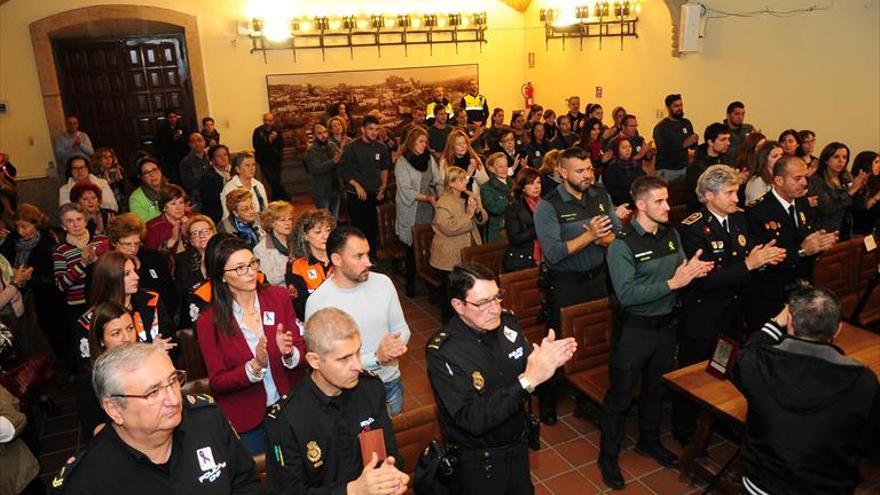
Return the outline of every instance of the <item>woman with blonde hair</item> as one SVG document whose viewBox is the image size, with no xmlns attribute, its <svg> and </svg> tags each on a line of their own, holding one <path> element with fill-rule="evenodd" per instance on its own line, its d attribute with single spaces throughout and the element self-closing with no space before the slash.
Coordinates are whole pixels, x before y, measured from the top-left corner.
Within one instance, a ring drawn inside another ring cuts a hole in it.
<svg viewBox="0 0 880 495">
<path fill-rule="evenodd" d="M 479 227 L 485 224 L 488 219 L 488 214 L 482 206 L 479 195 L 467 190 L 467 172 L 459 167 L 453 166 L 448 168 L 444 182 L 444 188 L 437 201 L 432 226 L 435 234 L 431 246 L 429 264 L 441 272 L 441 279 L 445 295 L 448 285 L 448 276 L 454 266 L 461 262 L 461 250 L 466 247 L 482 244 Z M 442 305 L 444 321 L 451 317 L 452 311 L 447 302 Z"/>
<path fill-rule="evenodd" d="M 267 206 L 266 210 L 260 214 L 260 224 L 266 235 L 258 242 L 253 251 L 255 256 L 260 260 L 261 269 L 266 276 L 269 284 L 274 285 L 284 285 L 286 267 L 291 256 L 288 241 L 293 229 L 295 209 L 288 201 L 274 201 Z"/>
<path fill-rule="evenodd" d="M 440 158 L 439 168 L 440 174 L 438 180 L 441 184 L 445 179 L 446 171 L 450 166 L 456 166 L 466 171 L 468 176 L 468 189 L 474 192 L 478 192 L 481 185 L 489 180 L 489 176 L 484 166 L 480 157 L 471 147 L 466 133 L 459 129 L 454 129 L 450 134 L 443 152 Z"/>
<path fill-rule="evenodd" d="M 348 134 L 348 124 L 344 118 L 340 116 L 334 116 L 327 120 L 327 128 L 329 132 L 329 136 L 328 140 L 331 146 L 335 148 L 335 151 L 341 151 L 353 140 Z"/>
<path fill-rule="evenodd" d="M 547 152 L 538 171 L 541 175 L 541 196 L 544 197 L 555 189 L 561 184 L 563 180 L 559 171 L 561 164 L 559 158 L 560 150 L 554 149 Z"/>
</svg>

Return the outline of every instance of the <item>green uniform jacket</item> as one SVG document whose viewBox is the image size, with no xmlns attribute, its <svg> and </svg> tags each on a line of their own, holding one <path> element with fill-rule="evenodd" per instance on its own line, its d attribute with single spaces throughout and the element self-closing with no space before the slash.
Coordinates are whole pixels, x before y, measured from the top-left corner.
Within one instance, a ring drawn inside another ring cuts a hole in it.
<svg viewBox="0 0 880 495">
<path fill-rule="evenodd" d="M 506 181 L 502 182 L 499 178 L 493 175 L 486 183 L 481 186 L 480 191 L 481 199 L 484 209 L 489 213 L 489 217 L 486 229 L 485 242 L 487 243 L 500 241 L 506 238 L 504 222 L 504 217 L 509 201 L 509 190 L 512 183 L 512 179 L 508 177 Z"/>
</svg>

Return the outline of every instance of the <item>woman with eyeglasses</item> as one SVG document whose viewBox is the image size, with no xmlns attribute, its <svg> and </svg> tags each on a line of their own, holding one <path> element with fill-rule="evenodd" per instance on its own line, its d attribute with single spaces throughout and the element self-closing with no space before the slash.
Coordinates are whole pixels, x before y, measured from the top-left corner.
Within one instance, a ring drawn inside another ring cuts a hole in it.
<svg viewBox="0 0 880 495">
<path fill-rule="evenodd" d="M 60 187 L 59 192 L 59 205 L 63 205 L 72 201 L 70 196 L 72 187 L 79 182 L 85 181 L 96 185 L 101 189 L 103 198 L 101 207 L 117 212 L 119 208 L 114 195 L 107 181 L 92 174 L 89 167 L 89 159 L 81 155 L 76 155 L 67 160 L 66 167 L 67 182 Z"/>
<path fill-rule="evenodd" d="M 160 252 L 143 247 L 143 241 L 147 232 L 144 222 L 134 213 L 126 213 L 115 217 L 110 222 L 108 228 L 108 236 L 113 250 L 137 258 L 137 265 L 140 287 L 158 293 L 170 315 L 177 314 L 180 296 L 176 288 L 174 279 L 167 258 Z M 102 301 L 90 301 L 94 304 Z"/>
<path fill-rule="evenodd" d="M 157 161 L 151 157 L 144 157 L 137 161 L 137 170 L 141 181 L 141 185 L 133 191 L 129 198 L 129 211 L 136 214 L 145 222 L 147 222 L 161 215 L 162 212 L 159 206 L 159 192 L 165 180 Z"/>
<path fill-rule="evenodd" d="M 198 339 L 208 372 L 210 387 L 220 407 L 249 451 L 254 454 L 265 452 L 267 447 L 265 409 L 279 400 L 302 378 L 304 342 L 287 292 L 284 288 L 258 283 L 259 262 L 247 242 L 231 236 L 225 236 L 216 240 L 207 252 L 206 266 L 211 289 L 210 302 L 200 314 L 196 323 Z"/>
<path fill-rule="evenodd" d="M 224 219 L 229 217 L 232 211 L 228 205 L 227 197 L 229 193 L 237 189 L 242 188 L 250 192 L 256 214 L 264 211 L 268 203 L 268 196 L 264 186 L 260 181 L 255 178 L 256 174 L 256 162 L 253 154 L 249 152 L 241 152 L 235 154 L 232 159 L 232 178 L 224 186 L 221 192 L 221 203 Z"/>
<path fill-rule="evenodd" d="M 189 240 L 189 245 L 185 251 L 175 256 L 174 277 L 177 291 L 186 302 L 181 309 L 179 320 L 181 328 L 193 327 L 201 309 L 206 301 L 198 297 L 195 293 L 207 279 L 207 273 L 205 265 L 206 250 L 209 242 L 216 233 L 216 227 L 211 218 L 205 215 L 198 214 L 191 217 L 186 225 L 185 234 Z"/>
<path fill-rule="evenodd" d="M 120 304 L 113 302 L 105 302 L 96 306 L 92 312 L 92 329 L 88 334 L 87 345 L 90 358 L 90 368 L 98 357 L 106 351 L 123 345 L 137 341 L 137 334 L 133 320 L 129 312 Z M 91 372 L 77 378 L 74 393 L 77 412 L 82 432 L 86 440 L 90 441 L 100 424 L 107 422 L 108 418 L 106 414 L 100 406 L 91 383 Z"/>
<path fill-rule="evenodd" d="M 230 213 L 221 222 L 218 227 L 218 232 L 232 234 L 246 241 L 252 249 L 264 237 L 265 233 L 257 222 L 258 216 L 258 211 L 253 201 L 252 194 L 246 189 L 240 188 L 229 192 L 226 196 L 225 203 Z"/>
<path fill-rule="evenodd" d="M 289 238 L 293 230 L 295 209 L 288 201 L 273 201 L 260 215 L 260 224 L 266 234 L 257 244 L 254 248 L 254 254 L 260 260 L 262 272 L 266 275 L 267 281 L 272 285 L 285 286 L 285 273 L 287 265 L 290 259 Z"/>
</svg>

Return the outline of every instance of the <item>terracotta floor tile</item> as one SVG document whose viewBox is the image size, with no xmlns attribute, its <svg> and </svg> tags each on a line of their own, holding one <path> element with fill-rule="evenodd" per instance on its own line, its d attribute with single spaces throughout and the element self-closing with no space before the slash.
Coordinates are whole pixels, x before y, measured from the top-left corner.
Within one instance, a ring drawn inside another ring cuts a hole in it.
<svg viewBox="0 0 880 495">
<path fill-rule="evenodd" d="M 621 455 L 619 461 L 621 469 L 631 473 L 634 477 L 638 478 L 648 473 L 650 473 L 663 468 L 654 459 L 636 454 L 633 450 L 626 450 Z"/>
<path fill-rule="evenodd" d="M 571 469 L 571 466 L 558 454 L 552 450 L 548 449 L 542 449 L 539 451 L 530 453 L 530 465 L 532 473 L 540 480 L 555 476 Z"/>
<path fill-rule="evenodd" d="M 600 490 L 576 471 L 571 471 L 543 482 L 550 490 L 555 495 L 588 495 L 600 493 Z"/>
<path fill-rule="evenodd" d="M 644 485 L 638 481 L 634 481 L 630 482 L 628 481 L 624 489 L 619 491 L 615 491 L 605 492 L 608 493 L 618 495 L 655 495 L 652 491 Z"/>
<path fill-rule="evenodd" d="M 584 419 L 578 418 L 573 415 L 568 415 L 561 418 L 562 421 L 579 433 L 584 435 L 598 430 L 598 426 L 591 421 Z"/>
<path fill-rule="evenodd" d="M 659 495 L 680 495 L 691 492 L 700 487 L 695 484 L 684 483 L 678 480 L 678 473 L 670 469 L 663 469 L 659 471 L 639 478 L 642 483 L 649 487 Z"/>
<path fill-rule="evenodd" d="M 554 447 L 557 452 L 573 466 L 577 467 L 587 463 L 596 461 L 598 457 L 598 449 L 590 443 L 585 438 L 575 438 L 577 439 L 557 445 Z"/>
<path fill-rule="evenodd" d="M 541 427 L 541 438 L 550 445 L 556 445 L 574 438 L 578 436 L 577 432 L 571 428 L 566 423 L 559 421 L 556 425 L 550 426 L 542 424 Z"/>
<path fill-rule="evenodd" d="M 545 486 L 539 482 L 535 483 L 534 482 L 535 494 L 536 495 L 553 495 L 551 491 Z"/>
</svg>

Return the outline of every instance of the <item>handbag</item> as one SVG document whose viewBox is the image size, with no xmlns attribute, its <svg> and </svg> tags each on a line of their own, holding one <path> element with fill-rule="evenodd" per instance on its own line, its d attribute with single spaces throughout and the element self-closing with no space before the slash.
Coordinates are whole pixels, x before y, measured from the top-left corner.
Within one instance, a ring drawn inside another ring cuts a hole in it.
<svg viewBox="0 0 880 495">
<path fill-rule="evenodd" d="M 451 495 L 450 482 L 458 458 L 445 452 L 436 440 L 432 440 L 425 449 L 419 459 L 413 476 L 414 480 L 413 490 L 420 495 Z"/>
</svg>

